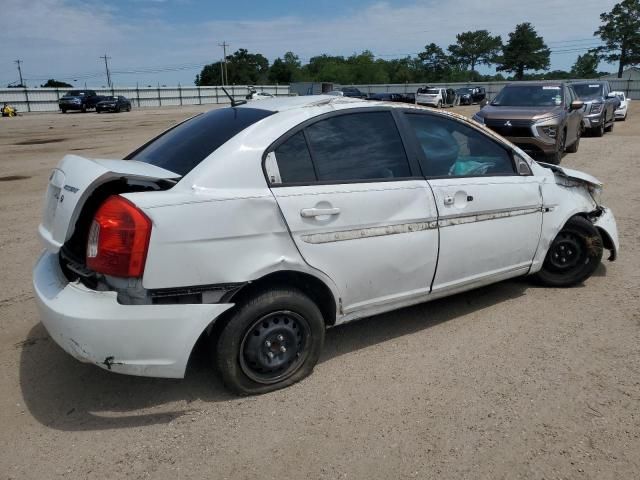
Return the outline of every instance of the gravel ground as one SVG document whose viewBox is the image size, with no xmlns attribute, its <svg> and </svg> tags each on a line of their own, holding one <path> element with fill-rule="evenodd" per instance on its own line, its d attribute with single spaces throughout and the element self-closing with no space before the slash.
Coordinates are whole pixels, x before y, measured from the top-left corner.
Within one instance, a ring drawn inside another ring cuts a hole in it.
<svg viewBox="0 0 640 480">
<path fill-rule="evenodd" d="M 617 215 L 622 247 L 618 262 L 602 264 L 595 276 L 578 288 L 554 290 L 535 287 L 523 278 L 332 329 L 328 334 L 324 353 L 312 376 L 291 388 L 258 397 L 238 398 L 228 395 L 202 355 L 195 358 L 186 378 L 180 381 L 119 376 L 73 360 L 51 341 L 38 319 L 30 284 L 31 268 L 40 249 L 36 234 L 48 174 L 65 153 L 117 158 L 134 149 L 146 139 L 203 108 L 143 110 L 120 114 L 40 114 L 0 120 L 0 264 L 3 270 L 0 307 L 0 478 L 22 479 L 65 478 L 283 478 L 594 479 L 640 479 L 640 244 L 640 160 L 640 102 L 632 105 L 629 120 L 601 139 L 584 137 L 579 153 L 567 155 L 562 164 L 589 172 L 605 182 L 604 200 Z M 478 107 L 464 107 L 457 110 L 471 115 Z"/>
</svg>

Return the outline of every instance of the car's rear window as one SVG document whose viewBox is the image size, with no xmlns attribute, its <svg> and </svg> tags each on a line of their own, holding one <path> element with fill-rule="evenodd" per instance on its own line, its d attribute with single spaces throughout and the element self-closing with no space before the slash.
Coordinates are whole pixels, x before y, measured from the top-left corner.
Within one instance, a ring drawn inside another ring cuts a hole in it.
<svg viewBox="0 0 640 480">
<path fill-rule="evenodd" d="M 162 134 L 128 156 L 125 159 L 140 161 L 161 167 L 183 176 L 187 174 L 208 156 L 226 142 L 240 132 L 258 121 L 271 115 L 276 112 L 254 108 L 220 108 L 199 115 Z"/>
</svg>

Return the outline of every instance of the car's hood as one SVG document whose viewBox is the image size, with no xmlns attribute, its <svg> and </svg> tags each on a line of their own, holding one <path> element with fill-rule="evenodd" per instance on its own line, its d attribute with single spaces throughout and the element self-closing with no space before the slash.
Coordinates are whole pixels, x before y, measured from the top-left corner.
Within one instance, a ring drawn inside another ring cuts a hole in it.
<svg viewBox="0 0 640 480">
<path fill-rule="evenodd" d="M 601 187 L 603 185 L 601 181 L 589 174 L 576 170 L 570 169 L 556 165 L 550 164 L 543 162 L 536 162 L 540 165 L 553 171 L 557 175 L 574 180 L 578 180 L 597 187 Z"/>
<path fill-rule="evenodd" d="M 521 107 L 499 106 L 487 105 L 477 114 L 481 117 L 491 120 L 522 120 L 537 121 L 551 117 L 560 116 L 563 111 L 563 106 L 553 107 L 546 106 L 540 107 Z"/>
</svg>

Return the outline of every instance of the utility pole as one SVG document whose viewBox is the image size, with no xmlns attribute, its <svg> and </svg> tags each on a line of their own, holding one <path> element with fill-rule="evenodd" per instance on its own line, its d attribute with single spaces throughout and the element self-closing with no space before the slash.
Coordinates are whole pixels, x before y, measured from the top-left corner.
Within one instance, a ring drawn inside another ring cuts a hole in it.
<svg viewBox="0 0 640 480">
<path fill-rule="evenodd" d="M 24 85 L 21 69 L 21 63 L 23 63 L 22 60 L 18 59 L 13 62 L 17 64 L 17 65 L 20 81 L 20 85 L 23 87 L 25 87 L 25 83 Z"/>
<path fill-rule="evenodd" d="M 224 85 L 224 77 L 223 62 L 222 58 L 220 62 L 221 78 L 221 85 L 225 86 Z"/>
<path fill-rule="evenodd" d="M 106 53 L 105 54 L 105 55 L 99 57 L 103 59 L 104 59 L 108 86 L 111 90 L 112 86 L 110 74 L 108 63 L 108 60 L 112 57 L 108 57 Z"/>
<path fill-rule="evenodd" d="M 222 44 L 218 44 L 219 47 L 220 45 L 223 49 L 224 61 L 224 72 L 223 85 L 228 82 L 228 76 L 227 61 L 226 48 L 230 45 L 225 42 L 224 40 Z"/>
</svg>

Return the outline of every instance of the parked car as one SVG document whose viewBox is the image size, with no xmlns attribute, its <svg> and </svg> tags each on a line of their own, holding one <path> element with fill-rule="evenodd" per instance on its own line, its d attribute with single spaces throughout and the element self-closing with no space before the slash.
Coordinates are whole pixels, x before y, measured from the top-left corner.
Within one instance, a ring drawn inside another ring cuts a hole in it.
<svg viewBox="0 0 640 480">
<path fill-rule="evenodd" d="M 311 373 L 321 353 L 326 327 L 420 303 L 521 275 L 531 275 L 547 286 L 567 287 L 581 283 L 595 271 L 606 248 L 614 261 L 619 248 L 614 214 L 600 203 L 601 182 L 586 173 L 538 163 L 503 138 L 463 116 L 400 104 L 387 104 L 327 96 L 281 98 L 210 110 L 173 127 L 121 160 L 90 159 L 67 154 L 50 176 L 40 234 L 46 248 L 33 269 L 35 296 L 45 328 L 61 347 L 78 359 L 121 374 L 182 378 L 197 339 L 206 340 L 226 386 L 242 394 L 262 393 L 293 384 Z"/>
<path fill-rule="evenodd" d="M 357 88 L 355 87 L 343 87 L 338 89 L 338 91 L 342 92 L 342 96 L 353 98 L 366 99 L 368 95 L 362 92 Z"/>
<path fill-rule="evenodd" d="M 90 109 L 94 109 L 98 103 L 104 98 L 98 95 L 92 90 L 69 90 L 64 96 L 59 99 L 59 107 L 62 113 L 72 110 L 78 110 L 85 112 Z"/>
<path fill-rule="evenodd" d="M 438 87 L 431 87 L 427 86 L 427 87 L 418 88 L 416 93 L 415 100 L 417 105 L 421 105 L 439 108 L 443 107 L 446 101 L 446 89 Z"/>
<path fill-rule="evenodd" d="M 131 111 L 131 104 L 129 100 L 123 96 L 104 96 L 101 101 L 96 104 L 96 113 L 107 112 L 114 112 L 118 113 L 122 111 Z"/>
<path fill-rule="evenodd" d="M 245 98 L 248 100 L 262 100 L 266 99 L 275 98 L 276 97 L 272 94 L 265 92 L 259 92 L 253 89 L 251 89 L 249 94 L 247 94 Z"/>
<path fill-rule="evenodd" d="M 486 99 L 486 91 L 484 87 L 467 87 L 463 88 L 459 88 L 456 92 L 459 98 L 459 103 L 462 105 L 469 105 L 481 103 L 482 101 Z"/>
<path fill-rule="evenodd" d="M 628 108 L 631 101 L 624 92 L 619 91 L 611 92 L 611 93 L 616 95 L 620 101 L 620 104 L 618 108 L 615 112 L 615 116 L 616 120 L 626 121 L 628 114 Z"/>
<path fill-rule="evenodd" d="M 506 85 L 492 102 L 475 114 L 473 119 L 508 139 L 534 157 L 547 160 L 551 163 L 559 164 L 565 152 L 574 153 L 578 151 L 582 130 L 583 102 L 578 99 L 572 87 L 566 83 L 526 82 L 520 82 Z"/>
<path fill-rule="evenodd" d="M 574 82 L 571 84 L 578 96 L 584 103 L 584 128 L 597 137 L 602 137 L 604 133 L 613 131 L 615 120 L 615 112 L 618 108 L 620 104 L 620 100 L 611 90 L 609 81 L 592 81 Z"/>
<path fill-rule="evenodd" d="M 405 98 L 403 94 L 397 93 L 375 93 L 369 95 L 367 99 L 377 101 L 400 102 L 404 102 Z"/>
</svg>

